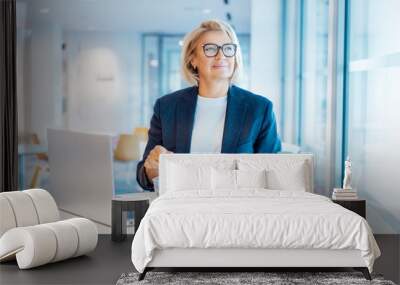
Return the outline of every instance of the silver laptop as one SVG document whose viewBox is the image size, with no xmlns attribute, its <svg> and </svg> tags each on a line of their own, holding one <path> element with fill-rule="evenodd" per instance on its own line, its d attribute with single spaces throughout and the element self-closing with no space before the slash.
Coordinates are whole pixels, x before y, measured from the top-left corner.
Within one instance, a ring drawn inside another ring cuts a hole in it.
<svg viewBox="0 0 400 285">
<path fill-rule="evenodd" d="M 111 226 L 111 202 L 114 191 L 113 170 L 112 135 L 103 134 L 95 134 L 66 130 L 48 129 L 47 132 L 50 175 L 50 191 L 59 207 L 63 211 L 77 216 L 81 216 L 107 226 Z"/>
</svg>

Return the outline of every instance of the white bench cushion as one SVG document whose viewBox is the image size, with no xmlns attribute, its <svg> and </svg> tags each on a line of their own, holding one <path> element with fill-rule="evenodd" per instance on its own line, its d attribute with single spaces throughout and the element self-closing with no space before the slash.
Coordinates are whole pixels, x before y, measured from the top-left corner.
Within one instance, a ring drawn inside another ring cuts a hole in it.
<svg viewBox="0 0 400 285">
<path fill-rule="evenodd" d="M 97 243 L 98 234 L 96 225 L 90 220 L 83 218 L 77 218 L 61 221 L 59 221 L 59 213 L 58 208 L 52 196 L 46 190 L 40 189 L 30 189 L 30 190 L 6 192 L 0 193 L 0 262 L 14 259 L 16 258 L 20 269 L 26 269 L 42 265 L 50 262 L 54 262 L 88 253 L 96 247 Z"/>
<path fill-rule="evenodd" d="M 98 233 L 95 224 L 89 220 L 84 218 L 75 218 L 51 223 L 25 227 L 20 227 L 14 228 L 6 232 L 0 239 L 0 261 L 10 260 L 16 257 L 18 265 L 20 269 L 26 269 L 61 260 L 82 255 L 91 251 L 96 247 L 98 239 Z"/>
<path fill-rule="evenodd" d="M 0 196 L 0 237 L 6 232 L 11 229 L 16 227 L 16 220 L 14 215 L 13 210 L 9 201 L 5 196 L 1 195 Z"/>
<path fill-rule="evenodd" d="M 22 192 L 30 196 L 30 197 L 34 203 L 35 208 L 38 218 L 39 224 L 54 222 L 60 219 L 58 208 L 54 199 L 50 194 L 50 193 L 42 189 L 30 189 L 22 191 Z"/>
<path fill-rule="evenodd" d="M 34 205 L 32 200 L 29 195 L 20 191 L 13 192 L 4 192 L 0 194 L 2 196 L 7 199 L 10 204 L 17 227 L 31 226 L 39 223 L 38 216 Z"/>
<path fill-rule="evenodd" d="M 0 193 L 0 209 L 1 213 L 0 228 L 0 237 L 11 228 L 29 226 L 51 222 L 59 221 L 59 213 L 58 208 L 52 196 L 46 190 L 40 189 L 28 189 L 30 190 L 5 192 Z"/>
</svg>

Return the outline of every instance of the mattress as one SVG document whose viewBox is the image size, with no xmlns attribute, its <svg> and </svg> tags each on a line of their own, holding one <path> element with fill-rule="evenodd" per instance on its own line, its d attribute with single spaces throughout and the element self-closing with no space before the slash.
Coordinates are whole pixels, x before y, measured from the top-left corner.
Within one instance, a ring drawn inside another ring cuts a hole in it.
<svg viewBox="0 0 400 285">
<path fill-rule="evenodd" d="M 228 248 L 263 249 L 307 249 L 360 250 L 362 259 L 372 273 L 374 260 L 381 254 L 371 230 L 364 218 L 332 202 L 329 198 L 307 192 L 259 189 L 244 189 L 240 191 L 221 191 L 220 195 L 215 193 L 199 195 L 199 191 L 195 190 L 166 193 L 153 201 L 138 229 L 132 244 L 132 261 L 136 269 L 141 273 L 153 258 L 155 250 L 175 248 L 208 249 Z"/>
</svg>

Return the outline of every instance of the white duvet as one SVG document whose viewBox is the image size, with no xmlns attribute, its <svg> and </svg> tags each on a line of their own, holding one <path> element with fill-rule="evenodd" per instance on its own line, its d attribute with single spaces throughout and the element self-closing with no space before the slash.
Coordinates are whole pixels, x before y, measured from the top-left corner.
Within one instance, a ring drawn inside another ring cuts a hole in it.
<svg viewBox="0 0 400 285">
<path fill-rule="evenodd" d="M 152 258 L 155 249 L 176 248 L 264 248 L 339 249 L 359 249 L 367 267 L 372 272 L 374 260 L 380 256 L 380 252 L 369 226 L 365 219 L 354 213 L 334 203 L 326 197 L 305 192 L 251 189 L 232 192 L 219 192 L 218 197 L 203 192 L 199 195 L 199 191 L 187 191 L 167 193 L 154 200 L 140 224 L 132 244 L 132 261 L 136 269 L 141 273 Z"/>
</svg>

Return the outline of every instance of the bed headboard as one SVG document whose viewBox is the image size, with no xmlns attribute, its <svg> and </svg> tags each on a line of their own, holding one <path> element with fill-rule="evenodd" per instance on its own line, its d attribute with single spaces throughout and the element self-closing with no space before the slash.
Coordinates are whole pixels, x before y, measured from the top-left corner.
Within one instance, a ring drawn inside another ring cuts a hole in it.
<svg viewBox="0 0 400 285">
<path fill-rule="evenodd" d="M 284 176 L 286 171 L 295 165 L 303 165 L 306 184 L 305 191 L 313 193 L 314 175 L 313 154 L 163 154 L 160 156 L 159 175 L 159 195 L 166 193 L 166 186 L 170 178 L 168 174 L 168 168 L 171 163 L 181 165 L 188 167 L 211 166 L 229 169 L 242 169 L 247 170 L 252 169 L 263 168 L 272 169 L 278 172 Z"/>
</svg>

